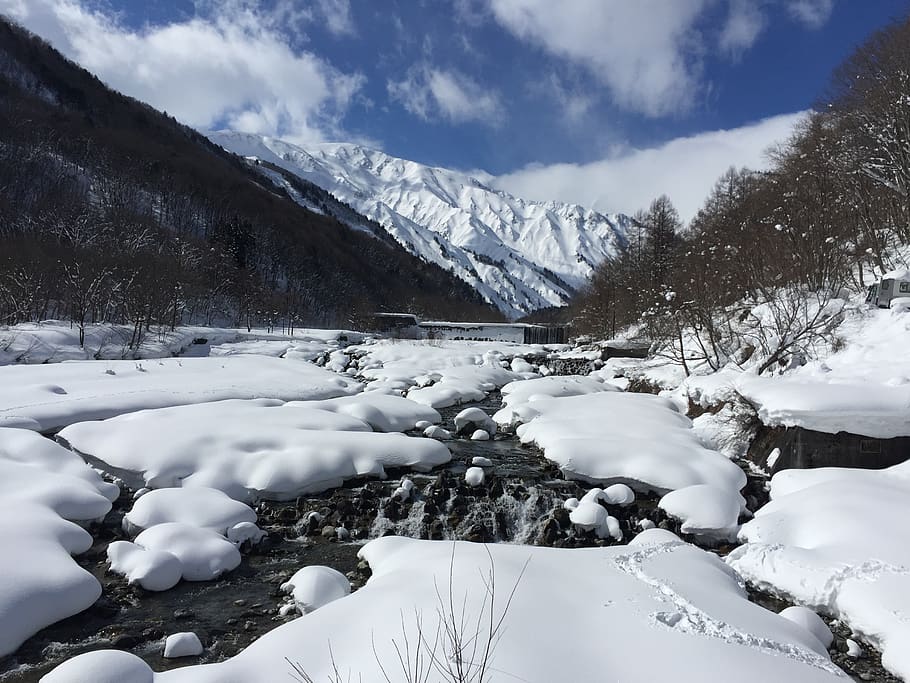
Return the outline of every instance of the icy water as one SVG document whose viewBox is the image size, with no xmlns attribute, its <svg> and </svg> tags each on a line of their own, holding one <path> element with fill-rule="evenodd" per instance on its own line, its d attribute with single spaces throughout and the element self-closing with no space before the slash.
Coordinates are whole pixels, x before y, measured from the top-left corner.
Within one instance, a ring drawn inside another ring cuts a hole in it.
<svg viewBox="0 0 910 683">
<path fill-rule="evenodd" d="M 244 554 L 242 566 L 214 582 L 182 583 L 167 592 L 153 593 L 127 585 L 121 577 L 107 573 L 106 550 L 108 543 L 125 537 L 119 523 L 132 502 L 132 491 L 125 491 L 101 527 L 91 529 L 96 541 L 92 550 L 76 559 L 103 583 L 103 595 L 90 610 L 48 627 L 26 642 L 13 656 L 0 660 L 0 682 L 31 683 L 65 659 L 93 649 L 113 647 L 134 652 L 158 671 L 185 665 L 221 661 L 239 652 L 258 637 L 293 618 L 279 616 L 278 609 L 286 600 L 278 587 L 303 565 L 329 565 L 347 574 L 356 590 L 369 578 L 369 570 L 357 559 L 357 551 L 366 540 L 391 533 L 419 538 L 450 539 L 576 547 L 611 543 L 573 531 L 561 503 L 567 498 L 581 496 L 588 488 L 567 480 L 533 448 L 522 446 L 513 435 L 501 434 L 491 441 L 454 440 L 447 443 L 454 457 L 450 463 L 429 473 L 391 472 L 387 481 L 353 481 L 339 489 L 287 503 L 263 503 L 258 506 L 259 525 L 270 534 L 263 544 Z M 635 535 L 640 518 L 673 527 L 656 508 L 657 496 L 640 496 L 633 506 L 610 512 L 619 518 L 627 539 Z M 168 660 L 161 657 L 165 635 L 182 631 L 194 631 L 206 646 L 203 656 Z M 880 667 L 874 656 L 856 663 L 843 657 L 837 664 L 852 667 L 855 680 L 893 681 Z M 464 472 L 477 455 L 493 462 L 484 485 L 472 488 L 464 484 Z M 412 479 L 416 493 L 405 503 L 391 497 L 402 476 Z M 498 392 L 476 405 L 491 415 L 501 405 Z M 443 426 L 454 432 L 454 417 L 465 405 L 443 410 Z M 781 606 L 766 595 L 754 593 L 752 599 L 775 610 Z M 339 541 L 333 530 L 340 525 L 347 529 L 351 540 Z M 837 633 L 840 643 L 847 636 Z"/>
</svg>

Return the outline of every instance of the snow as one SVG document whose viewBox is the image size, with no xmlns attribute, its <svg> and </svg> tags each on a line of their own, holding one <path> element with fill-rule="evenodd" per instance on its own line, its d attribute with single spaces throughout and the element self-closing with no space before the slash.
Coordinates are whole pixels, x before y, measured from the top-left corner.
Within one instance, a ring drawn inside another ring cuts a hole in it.
<svg viewBox="0 0 910 683">
<path fill-rule="evenodd" d="M 132 509 L 123 516 L 123 527 L 126 532 L 133 535 L 156 524 L 171 522 L 180 522 L 212 530 L 225 535 L 229 529 L 241 523 L 255 523 L 257 518 L 252 508 L 229 497 L 219 490 L 203 487 L 189 487 L 187 488 L 168 488 L 152 490 L 134 502 Z"/>
<path fill-rule="evenodd" d="M 367 392 L 407 391 L 407 397 L 413 401 L 438 409 L 470 401 L 480 401 L 489 392 L 521 377 L 503 367 L 505 353 L 527 353 L 542 348 L 506 343 L 447 341 L 381 340 L 375 343 L 348 348 L 353 353 L 362 355 L 358 363 L 358 376 L 370 381 Z"/>
<path fill-rule="evenodd" d="M 163 654 L 163 658 L 176 658 L 190 656 L 197 656 L 203 653 L 203 647 L 197 635 L 192 632 L 182 632 L 169 635 L 166 639 Z"/>
<path fill-rule="evenodd" d="M 910 435 L 910 356 L 901 352 L 910 339 L 910 316 L 860 305 L 844 308 L 844 320 L 833 333 L 838 341 L 837 351 L 823 346 L 817 349 L 816 358 L 779 376 L 760 376 L 730 368 L 705 376 L 694 376 L 685 380 L 689 398 L 703 406 L 735 400 L 740 396 L 756 407 L 761 420 L 766 426 L 798 427 L 828 433 L 846 432 L 877 438 L 890 438 Z"/>
<path fill-rule="evenodd" d="M 43 677 L 41 683 L 119 683 L 155 683 L 156 677 L 146 663 L 138 657 L 127 652 L 115 650 L 97 650 L 80 655 L 65 662 Z"/>
<path fill-rule="evenodd" d="M 474 456 L 472 459 L 471 464 L 475 466 L 482 467 L 492 467 L 493 465 L 492 461 L 486 457 L 480 456 Z"/>
<path fill-rule="evenodd" d="M 469 486 L 474 487 L 482 485 L 485 479 L 485 473 L 482 467 L 472 466 L 467 469 L 464 476 L 465 481 Z"/>
<path fill-rule="evenodd" d="M 459 434 L 481 430 L 487 432 L 488 435 L 496 432 L 496 424 L 482 409 L 475 407 L 470 407 L 459 412 L 454 419 L 456 430 Z"/>
<path fill-rule="evenodd" d="M 385 477 L 385 467 L 411 467 L 423 471 L 450 460 L 450 453 L 444 445 L 433 440 L 373 432 L 368 424 L 347 415 L 314 408 L 305 403 L 258 399 L 226 401 L 141 411 L 103 421 L 77 423 L 62 430 L 57 438 L 80 453 L 89 455 L 134 484 L 156 488 L 181 487 L 205 487 L 219 489 L 235 500 L 248 501 L 259 499 L 290 500 L 304 493 L 323 491 L 341 485 L 344 480 L 362 476 Z"/>
<path fill-rule="evenodd" d="M 847 650 L 846 655 L 852 658 L 859 658 L 863 657 L 864 653 L 863 649 L 857 642 L 852 639 L 846 639 Z"/>
<path fill-rule="evenodd" d="M 268 161 L 332 193 L 338 199 L 380 224 L 392 237 L 413 254 L 438 265 L 472 285 L 488 301 L 512 318 L 540 308 L 567 304 L 574 290 L 581 287 L 597 265 L 623 247 L 628 218 L 621 215 L 604 215 L 572 204 L 530 202 L 491 188 L 468 174 L 425 166 L 353 144 L 322 144 L 304 149 L 279 139 L 226 131 L 208 134 L 213 142 L 245 157 L 253 156 Z"/>
<path fill-rule="evenodd" d="M 141 533 L 134 540 L 135 545 L 146 550 L 155 551 L 164 551 L 176 557 L 181 565 L 181 576 L 186 581 L 208 581 L 236 568 L 241 563 L 241 556 L 236 546 L 219 533 L 191 525 L 177 522 L 154 525 Z"/>
<path fill-rule="evenodd" d="M 443 441 L 450 440 L 453 438 L 451 433 L 447 430 L 437 425 L 431 425 L 424 430 L 423 435 L 427 438 Z"/>
<path fill-rule="evenodd" d="M 6 550 L 0 558 L 0 657 L 13 652 L 29 637 L 46 626 L 90 607 L 101 594 L 101 586 L 95 578 L 73 561 L 71 555 L 88 551 L 92 544 L 91 535 L 73 521 L 86 522 L 104 517 L 119 492 L 116 486 L 105 482 L 73 453 L 30 431 L 0 428 L 0 537 Z"/>
<path fill-rule="evenodd" d="M 373 572 L 365 587 L 269 632 L 236 656 L 222 663 L 186 667 L 155 674 L 155 683 L 203 683 L 286 679 L 290 662 L 299 663 L 314 681 L 335 680 L 333 661 L 343 680 L 385 681 L 379 666 L 396 667 L 406 638 L 410 644 L 409 661 L 413 666 L 417 644 L 436 637 L 439 613 L 451 600 L 466 624 L 480 624 L 479 635 L 483 644 L 491 608 L 487 585 L 495 569 L 495 591 L 491 613 L 504 619 L 491 660 L 492 680 L 569 681 L 596 680 L 697 682 L 729 679 L 732 671 L 742 683 L 763 683 L 773 680 L 813 683 L 847 679 L 827 657 L 816 652 L 817 640 L 802 627 L 750 602 L 735 574 L 713 555 L 678 541 L 671 533 L 654 530 L 640 534 L 632 545 L 572 550 L 501 544 L 492 545 L 425 541 L 391 536 L 371 541 L 359 551 Z M 81 657 L 68 661 L 69 677 L 57 676 L 55 682 L 94 680 L 80 677 Z M 439 657 L 447 659 L 451 645 L 440 630 Z M 444 680 L 424 656 L 430 683 Z M 547 624 L 561 624 L 547 630 L 545 646 L 541 646 L 541 627 Z M 418 637 L 418 619 L 427 638 Z"/>
<path fill-rule="evenodd" d="M 607 487 L 604 491 L 603 500 L 608 504 L 617 505 L 623 507 L 630 505 L 635 501 L 635 494 L 631 488 L 624 484 L 618 483 Z"/>
<path fill-rule="evenodd" d="M 739 537 L 746 544 L 732 551 L 726 560 L 750 583 L 837 618 L 882 651 L 884 666 L 900 677 L 910 678 L 910 627 L 910 530 L 905 522 L 910 490 L 910 465 L 905 463 L 881 471 L 844 468 L 824 468 L 809 470 L 786 470 L 775 474 L 771 481 L 771 502 L 755 513 L 755 518 L 742 526 Z"/>
<path fill-rule="evenodd" d="M 0 366 L 0 421 L 19 421 L 26 427 L 49 433 L 75 422 L 103 419 L 143 409 L 201 403 L 234 398 L 247 399 L 265 397 L 289 400 L 308 400 L 325 399 L 355 393 L 361 386 L 356 382 L 310 364 L 265 357 L 241 355 L 221 358 L 175 358 L 147 361 L 76 361 L 36 366 Z"/>
<path fill-rule="evenodd" d="M 505 427 L 511 427 L 527 419 L 527 415 L 533 415 L 527 409 L 528 404 L 541 398 L 550 398 L 571 396 L 617 390 L 616 388 L 597 379 L 585 376 L 551 376 L 540 378 L 511 382 L 501 388 L 502 396 L 503 408 L 493 416 L 495 422 Z"/>
<path fill-rule="evenodd" d="M 471 435 L 471 440 L 480 441 L 485 441 L 490 440 L 490 433 L 483 429 L 476 429 Z"/>
<path fill-rule="evenodd" d="M 110 543 L 107 550 L 107 557 L 110 564 L 110 570 L 126 578 L 129 584 L 137 584 L 148 591 L 165 591 L 176 585 L 182 579 L 183 569 L 181 561 L 173 554 L 166 550 L 146 549 L 132 542 L 120 540 Z"/>
<path fill-rule="evenodd" d="M 313 565 L 305 567 L 297 571 L 288 581 L 281 585 L 282 592 L 289 593 L 293 599 L 299 614 L 308 614 L 332 602 L 348 595 L 351 591 L 351 584 L 345 575 L 330 567 Z"/>
<path fill-rule="evenodd" d="M 252 353 L 277 356 L 296 348 L 324 352 L 336 349 L 343 343 L 358 343 L 364 339 L 364 334 L 345 330 L 322 330 L 298 329 L 291 335 L 259 329 L 248 331 L 244 329 L 183 326 L 175 328 L 152 328 L 152 333 L 146 333 L 138 345 L 131 349 L 128 345 L 133 331 L 130 325 L 99 323 L 86 325 L 84 346 L 79 345 L 79 327 L 66 321 L 47 320 L 36 323 L 22 323 L 12 326 L 0 326 L 0 365 L 19 363 L 35 364 L 54 363 L 71 360 L 95 360 L 150 359 L 165 358 L 183 354 L 228 355 L 236 353 Z M 193 344 L 197 339 L 206 339 L 206 344 Z"/>
<path fill-rule="evenodd" d="M 711 484 L 723 490 L 738 491 L 746 484 L 746 476 L 739 467 L 717 452 L 704 447 L 693 432 L 690 420 L 677 412 L 671 401 L 651 395 L 607 392 L 532 401 L 525 408 L 530 421 L 518 426 L 517 433 L 522 443 L 534 443 L 542 449 L 545 457 L 558 465 L 566 477 L 599 484 L 626 483 L 636 489 L 665 492 L 699 484 Z"/>
<path fill-rule="evenodd" d="M 910 385 L 894 386 L 868 383 L 836 383 L 797 376 L 775 378 L 749 378 L 736 383 L 744 397 L 758 406 L 759 419 L 767 426 L 801 427 L 812 430 L 829 433 L 846 432 L 884 439 L 910 435 Z"/>
<path fill-rule="evenodd" d="M 366 392 L 360 394 L 323 401 L 307 402 L 306 406 L 353 417 L 370 425 L 374 430 L 384 432 L 402 432 L 416 428 L 419 423 L 438 423 L 441 419 L 439 413 L 430 407 L 405 398 L 373 392 Z"/>
<path fill-rule="evenodd" d="M 820 617 L 813 611 L 805 607 L 799 606 L 791 606 L 779 612 L 781 616 L 800 625 L 812 634 L 819 642 L 820 646 L 817 651 L 821 653 L 826 652 L 831 645 L 834 639 L 833 635 L 828 627 Z"/>
<path fill-rule="evenodd" d="M 738 530 L 738 518 L 745 509 L 745 501 L 739 492 L 707 484 L 701 484 L 682 488 L 669 492 L 660 499 L 658 506 L 670 516 L 682 522 L 680 529 L 683 533 L 723 539 L 734 539 Z"/>
</svg>

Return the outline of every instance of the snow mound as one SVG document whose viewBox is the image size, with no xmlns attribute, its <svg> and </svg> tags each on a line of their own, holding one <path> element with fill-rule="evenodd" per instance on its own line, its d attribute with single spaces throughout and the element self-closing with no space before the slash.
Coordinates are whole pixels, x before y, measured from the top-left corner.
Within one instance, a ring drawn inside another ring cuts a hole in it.
<svg viewBox="0 0 910 683">
<path fill-rule="evenodd" d="M 241 556 L 236 546 L 220 534 L 210 530 L 176 522 L 156 525 L 140 533 L 133 544 L 148 551 L 164 551 L 176 557 L 180 563 L 182 579 L 189 581 L 208 581 L 236 568 L 241 563 Z"/>
<path fill-rule="evenodd" d="M 163 658 L 175 658 L 200 655 L 203 651 L 202 643 L 196 634 L 192 632 L 182 632 L 169 635 L 166 639 L 163 654 Z"/>
<path fill-rule="evenodd" d="M 411 644 L 410 663 L 414 662 L 418 618 L 432 643 L 441 590 L 464 618 L 462 624 L 490 623 L 489 575 L 495 569 L 495 596 L 491 611 L 504 619 L 491 664 L 498 680 L 577 681 L 605 678 L 622 681 L 715 681 L 728 679 L 732 671 L 742 683 L 766 683 L 774 680 L 813 683 L 848 680 L 817 648 L 816 639 L 802 627 L 750 602 L 736 575 L 716 557 L 690 545 L 653 537 L 654 530 L 639 535 L 652 537 L 634 545 L 572 550 L 501 544 L 444 543 L 389 536 L 369 542 L 359 551 L 374 573 L 365 587 L 310 614 L 274 629 L 233 658 L 219 664 L 190 666 L 154 675 L 156 683 L 279 680 L 287 677 L 288 660 L 301 663 L 314 681 L 335 680 L 333 661 L 345 680 L 384 681 L 379 665 L 394 666 L 406 640 Z M 541 623 L 561 623 L 570 613 L 574 627 L 549 629 L 546 647 L 541 647 Z M 439 649 L 447 658 L 452 649 L 441 631 Z M 428 668 L 428 681 L 443 680 L 435 669 Z"/>
<path fill-rule="evenodd" d="M 313 565 L 305 567 L 297 571 L 286 583 L 282 584 L 280 588 L 283 592 L 291 594 L 299 614 L 307 614 L 316 610 L 321 607 L 350 594 L 351 586 L 350 582 L 344 574 L 330 567 Z"/>
<path fill-rule="evenodd" d="M 442 419 L 437 411 L 430 407 L 402 397 L 382 394 L 375 392 L 366 392 L 350 396 L 324 401 L 316 401 L 305 404 L 310 407 L 350 416 L 369 424 L 374 430 L 384 432 L 402 432 L 417 428 L 418 423 L 437 423 Z"/>
<path fill-rule="evenodd" d="M 832 644 L 834 637 L 830 630 L 823 620 L 813 611 L 801 606 L 791 606 L 781 611 L 780 615 L 801 626 L 811 633 L 819 642 L 820 646 L 817 651 L 823 655 Z"/>
<path fill-rule="evenodd" d="M 495 433 L 497 425 L 482 409 L 475 407 L 470 407 L 459 412 L 454 419 L 456 431 L 459 435 L 470 433 L 479 430 L 485 431 L 488 435 Z"/>
<path fill-rule="evenodd" d="M 546 377 L 512 382 L 501 388 L 503 407 L 493 417 L 495 422 L 504 427 L 512 427 L 527 420 L 531 414 L 526 409 L 529 403 L 542 398 L 552 398 L 590 394 L 618 390 L 613 386 L 588 376 L 550 376 Z"/>
<path fill-rule="evenodd" d="M 745 501 L 738 491 L 720 488 L 709 484 L 701 484 L 686 487 L 669 492 L 660 499 L 658 506 L 670 516 L 682 522 L 681 529 L 683 533 L 722 539 L 734 539 L 738 530 L 738 519 L 745 507 Z"/>
<path fill-rule="evenodd" d="M 156 676 L 144 661 L 131 653 L 114 650 L 98 650 L 79 655 L 63 663 L 41 678 L 41 683 L 120 683 L 155 683 Z"/>
<path fill-rule="evenodd" d="M 469 486 L 474 487 L 482 485 L 485 479 L 485 473 L 482 467 L 472 466 L 467 469 L 464 476 L 464 480 Z"/>
<path fill-rule="evenodd" d="M 231 498 L 219 490 L 203 487 L 189 487 L 187 488 L 169 488 L 152 490 L 135 501 L 132 508 L 123 518 L 123 527 L 126 532 L 132 535 L 158 524 L 173 522 L 179 522 L 212 530 L 225 535 L 229 529 L 241 523 L 255 523 L 257 518 L 256 513 L 248 506 Z"/>
<path fill-rule="evenodd" d="M 556 463 L 567 477 L 595 483 L 627 483 L 637 489 L 665 492 L 698 484 L 710 484 L 727 491 L 739 491 L 746 483 L 746 476 L 739 467 L 717 452 L 703 446 L 693 431 L 690 420 L 677 412 L 672 401 L 651 395 L 608 391 L 561 398 L 540 399 L 527 404 L 530 421 L 518 427 L 517 433 L 522 443 L 534 443 L 542 449 L 546 458 Z"/>
<path fill-rule="evenodd" d="M 883 665 L 901 678 L 910 678 L 910 576 L 910 529 L 905 522 L 906 508 L 910 495 L 910 463 L 905 463 L 879 471 L 844 468 L 781 471 L 771 479 L 771 502 L 756 512 L 754 519 L 743 525 L 739 537 L 746 544 L 734 550 L 726 559 L 748 582 L 841 620 L 883 652 Z"/>
<path fill-rule="evenodd" d="M 32 421 L 41 432 L 49 432 L 77 422 L 103 419 L 144 409 L 202 403 L 234 398 L 249 399 L 263 397 L 291 400 L 309 400 L 324 399 L 355 393 L 361 386 L 356 382 L 310 364 L 258 356 L 241 355 L 221 358 L 175 358 L 147 361 L 75 361 L 49 365 L 20 365 L 0 366 L 0 420 Z"/>
<path fill-rule="evenodd" d="M 347 479 L 362 476 L 385 477 L 385 467 L 412 467 L 421 471 L 449 461 L 451 455 L 445 446 L 433 440 L 373 432 L 367 424 L 352 417 L 310 407 L 304 403 L 287 403 L 265 399 L 246 401 L 228 401 L 143 411 L 99 422 L 78 423 L 64 429 L 57 438 L 79 452 L 96 458 L 125 478 L 132 477 L 134 485 L 161 488 L 180 486 L 187 488 L 207 487 L 218 489 L 234 499 L 244 501 L 262 499 L 288 500 L 308 492 L 318 492 L 341 485 Z"/>
<path fill-rule="evenodd" d="M 181 561 L 173 554 L 165 550 L 147 549 L 128 541 L 114 541 L 107 547 L 107 557 L 110 564 L 110 571 L 124 576 L 129 584 L 137 584 L 149 591 L 165 591 L 176 585 L 182 579 L 183 569 Z"/>
</svg>

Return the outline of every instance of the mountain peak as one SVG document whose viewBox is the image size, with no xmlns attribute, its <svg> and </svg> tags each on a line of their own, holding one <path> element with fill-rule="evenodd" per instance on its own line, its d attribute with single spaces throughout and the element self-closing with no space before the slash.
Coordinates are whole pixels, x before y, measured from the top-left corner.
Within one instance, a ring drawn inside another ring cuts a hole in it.
<svg viewBox="0 0 910 683">
<path fill-rule="evenodd" d="M 228 131 L 209 133 L 210 140 L 243 157 L 258 157 L 320 187 L 381 225 L 393 238 L 413 254 L 449 270 L 476 289 L 487 301 L 512 318 L 540 308 L 566 305 L 574 292 L 583 285 L 595 266 L 618 252 L 625 243 L 625 232 L 629 219 L 621 214 L 607 215 L 573 204 L 530 201 L 493 188 L 487 183 L 467 173 L 420 164 L 354 143 L 334 142 L 301 147 L 278 139 Z"/>
</svg>

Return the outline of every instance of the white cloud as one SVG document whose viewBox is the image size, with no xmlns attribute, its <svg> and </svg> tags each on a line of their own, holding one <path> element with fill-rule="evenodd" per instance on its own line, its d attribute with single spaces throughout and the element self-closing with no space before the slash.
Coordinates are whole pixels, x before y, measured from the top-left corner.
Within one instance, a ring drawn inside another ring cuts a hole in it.
<svg viewBox="0 0 910 683">
<path fill-rule="evenodd" d="M 389 81 L 387 86 L 390 97 L 400 102 L 406 110 L 427 121 L 439 117 L 454 123 L 474 121 L 498 126 L 504 115 L 504 109 L 498 93 L 482 86 L 469 77 L 455 70 L 443 70 L 424 63 L 412 67 L 401 81 Z"/>
<path fill-rule="evenodd" d="M 317 0 L 316 4 L 322 17 L 325 21 L 326 26 L 330 32 L 338 36 L 349 35 L 355 35 L 356 31 L 353 22 L 349 0 Z"/>
<path fill-rule="evenodd" d="M 533 165 L 512 173 L 491 179 L 492 185 L 519 196 L 542 201 L 554 200 L 578 204 L 601 211 L 631 213 L 648 205 L 657 196 L 667 193 L 685 221 L 690 220 L 702 205 L 717 178 L 730 166 L 758 169 L 767 167 L 766 150 L 775 143 L 786 141 L 795 125 L 805 112 L 775 116 L 737 129 L 707 132 L 688 137 L 675 139 L 656 148 L 619 151 L 605 159 L 585 164 Z"/>
<path fill-rule="evenodd" d="M 502 26 L 519 38 L 539 46 L 548 52 L 585 66 L 608 87 L 616 103 L 625 108 L 654 117 L 666 115 L 690 108 L 701 85 L 703 41 L 696 27 L 696 21 L 713 0 L 573 0 L 569 3 L 550 0 L 489 0 L 493 15 Z"/>
<path fill-rule="evenodd" d="M 788 4 L 788 10 L 793 18 L 802 23 L 811 29 L 818 29 L 827 22 L 833 10 L 834 0 L 791 0 Z"/>
<path fill-rule="evenodd" d="M 765 28 L 767 21 L 760 4 L 753 0 L 731 0 L 727 20 L 721 32 L 719 43 L 721 50 L 735 57 L 739 56 L 744 51 L 752 47 L 763 29 Z"/>
<path fill-rule="evenodd" d="M 0 10 L 51 42 L 59 50 L 94 73 L 112 87 L 162 109 L 188 124 L 201 129 L 222 125 L 244 131 L 279 136 L 298 143 L 314 142 L 338 135 L 338 121 L 363 83 L 362 76 L 342 73 L 313 54 L 293 50 L 279 23 L 288 20 L 287 14 L 262 13 L 254 4 L 242 2 L 217 3 L 214 15 L 132 30 L 120 25 L 113 16 L 94 10 L 78 0 L 0 0 Z"/>
</svg>

